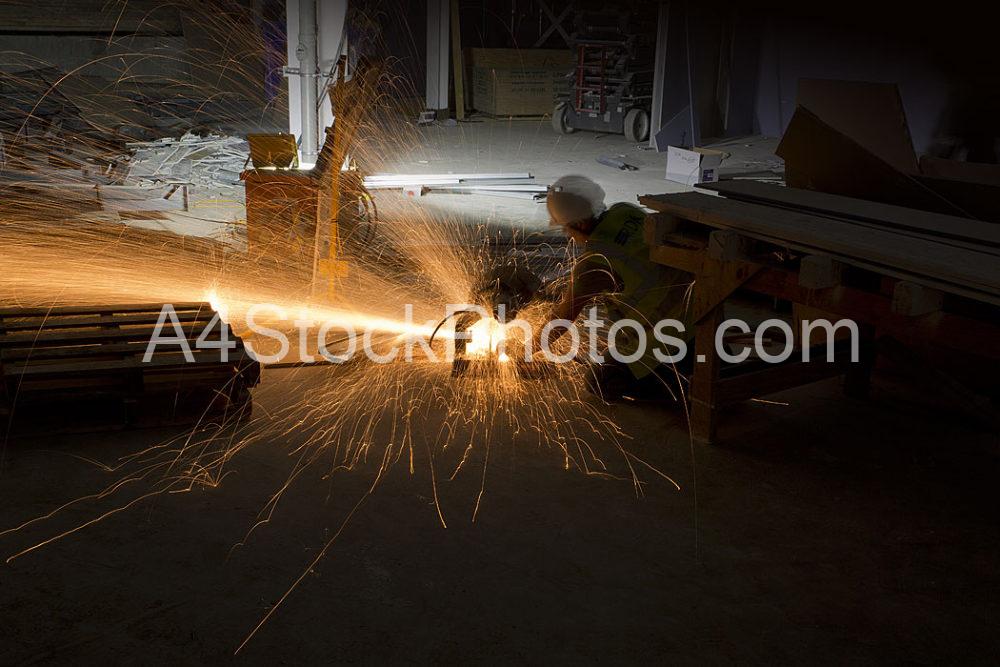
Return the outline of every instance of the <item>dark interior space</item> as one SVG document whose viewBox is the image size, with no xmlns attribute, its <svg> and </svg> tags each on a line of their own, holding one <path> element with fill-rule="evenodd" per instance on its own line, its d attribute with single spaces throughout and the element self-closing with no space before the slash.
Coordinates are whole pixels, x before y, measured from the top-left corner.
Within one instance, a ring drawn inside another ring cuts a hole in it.
<svg viewBox="0 0 1000 667">
<path fill-rule="evenodd" d="M 863 3 L 534 0 L 0 0 L 0 664 L 997 664 L 1000 407 L 1000 67 L 993 18 L 985 9 Z"/>
</svg>

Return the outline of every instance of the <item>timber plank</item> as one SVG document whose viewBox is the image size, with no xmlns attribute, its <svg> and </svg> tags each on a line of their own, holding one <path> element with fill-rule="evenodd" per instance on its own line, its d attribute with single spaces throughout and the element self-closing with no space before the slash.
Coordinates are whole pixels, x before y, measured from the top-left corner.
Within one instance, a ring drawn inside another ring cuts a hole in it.
<svg viewBox="0 0 1000 667">
<path fill-rule="evenodd" d="M 154 326 L 137 326 L 132 328 L 116 329 L 97 329 L 81 331 L 50 331 L 46 330 L 23 333 L 0 335 L 0 346 L 26 345 L 57 345 L 90 342 L 98 343 L 115 340 L 142 339 L 149 340 L 158 328 Z M 192 340 L 197 339 L 208 323 L 208 319 L 202 322 L 195 321 L 182 324 L 181 329 Z M 164 325 L 161 330 L 162 334 L 169 336 L 175 332 L 169 325 Z"/>
<path fill-rule="evenodd" d="M 764 203 L 852 221 L 871 223 L 881 226 L 913 230 L 930 235 L 987 246 L 1000 250 L 1000 225 L 955 216 L 820 192 L 751 181 L 728 181 L 713 183 L 697 184 L 697 188 L 715 191 L 730 199 L 759 203 Z"/>
<path fill-rule="evenodd" d="M 78 315 L 49 317 L 39 316 L 18 317 L 6 316 L 0 316 L 0 332 L 78 328 L 113 325 L 155 324 L 159 317 L 159 312 L 110 315 L 106 314 L 94 315 Z M 183 323 L 202 320 L 208 322 L 205 311 L 178 311 L 177 320 Z"/>
<path fill-rule="evenodd" d="M 75 344 L 59 347 L 29 347 L 10 349 L 0 348 L 0 362 L 6 363 L 29 359 L 33 361 L 91 357 L 96 356 L 114 356 L 143 355 L 148 345 L 148 340 L 139 340 L 122 343 L 101 344 L 99 343 Z M 179 345 L 173 344 L 158 344 L 156 354 L 160 354 L 166 351 L 175 351 L 179 349 Z M 238 350 L 243 348 L 243 340 L 233 337 Z M 207 337 L 207 340 L 218 340 L 213 337 Z M 189 346 L 194 349 L 194 345 L 189 342 Z"/>
<path fill-rule="evenodd" d="M 253 360 L 245 350 L 230 350 L 228 362 L 221 362 L 218 349 L 210 351 L 192 351 L 193 362 L 188 362 L 183 353 L 171 353 L 152 356 L 148 362 L 144 362 L 141 357 L 136 356 L 113 360 L 73 362 L 34 365 L 29 362 L 10 366 L 4 365 L 3 375 L 26 376 L 56 375 L 118 371 L 125 369 L 139 369 L 154 368 L 158 370 L 177 368 L 191 368 L 200 373 L 206 372 L 205 364 L 218 363 L 218 369 L 232 373 L 232 364 Z"/>
<path fill-rule="evenodd" d="M 158 314 L 163 307 L 164 303 L 139 303 L 137 304 L 95 305 L 69 305 L 45 307 L 20 307 L 0 308 L 0 317 L 44 317 L 54 315 L 85 315 L 142 312 L 153 312 Z M 206 311 L 210 313 L 214 313 L 212 306 L 206 302 L 179 302 L 171 304 L 178 315 L 182 311 Z"/>
<path fill-rule="evenodd" d="M 915 277 L 917 282 L 929 278 L 937 282 L 966 288 L 992 296 L 994 302 L 1000 298 L 1000 264 L 994 255 L 909 237 L 887 230 L 868 229 L 800 212 L 695 193 L 640 196 L 640 202 L 648 207 L 713 227 L 737 230 L 750 236 L 781 245 L 843 257 L 847 262 L 872 264 L 898 270 Z"/>
</svg>

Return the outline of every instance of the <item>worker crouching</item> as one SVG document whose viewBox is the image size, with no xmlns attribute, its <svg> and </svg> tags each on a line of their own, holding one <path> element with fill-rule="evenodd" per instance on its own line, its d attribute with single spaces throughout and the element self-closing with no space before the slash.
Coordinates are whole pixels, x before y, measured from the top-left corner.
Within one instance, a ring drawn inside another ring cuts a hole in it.
<svg viewBox="0 0 1000 667">
<path fill-rule="evenodd" d="M 617 203 L 608 208 L 604 204 L 605 193 L 597 183 L 583 176 L 569 175 L 559 179 L 548 189 L 547 204 L 551 224 L 562 228 L 568 236 L 584 248 L 572 271 L 570 283 L 553 310 L 553 318 L 574 321 L 588 305 L 599 303 L 604 306 L 609 324 L 628 319 L 640 323 L 645 330 L 644 342 L 630 327 L 621 327 L 609 344 L 615 347 L 620 358 L 636 359 L 626 364 L 608 356 L 602 363 L 592 363 L 589 384 L 592 391 L 609 401 L 631 398 L 679 397 L 684 375 L 691 370 L 691 354 L 673 364 L 659 361 L 677 352 L 664 348 L 653 334 L 654 325 L 664 320 L 676 320 L 684 325 L 684 330 L 673 334 L 687 344 L 693 336 L 693 329 L 685 319 L 688 296 L 692 279 L 689 274 L 654 263 L 649 258 L 649 247 L 642 236 L 646 214 L 640 207 L 626 203 Z M 638 354 L 643 341 L 645 350 Z M 559 335 L 555 332 L 547 343 Z"/>
</svg>

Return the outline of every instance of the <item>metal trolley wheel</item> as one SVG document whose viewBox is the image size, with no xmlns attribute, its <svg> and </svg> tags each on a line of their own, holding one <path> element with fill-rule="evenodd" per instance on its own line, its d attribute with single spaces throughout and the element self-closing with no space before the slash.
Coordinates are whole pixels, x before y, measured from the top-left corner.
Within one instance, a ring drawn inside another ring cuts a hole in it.
<svg viewBox="0 0 1000 667">
<path fill-rule="evenodd" d="M 626 138 L 631 142 L 642 142 L 648 140 L 649 136 L 650 124 L 649 114 L 644 109 L 638 108 L 634 108 L 628 111 L 624 119 L 624 133 Z"/>
<path fill-rule="evenodd" d="M 576 130 L 568 125 L 566 116 L 567 108 L 565 103 L 560 103 L 554 108 L 551 121 L 554 131 L 559 134 L 570 134 Z"/>
</svg>

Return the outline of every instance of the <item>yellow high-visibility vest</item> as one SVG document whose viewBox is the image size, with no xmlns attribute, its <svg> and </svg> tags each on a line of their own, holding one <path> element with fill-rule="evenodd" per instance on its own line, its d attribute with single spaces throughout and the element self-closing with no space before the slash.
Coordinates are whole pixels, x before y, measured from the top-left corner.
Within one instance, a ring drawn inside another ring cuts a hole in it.
<svg viewBox="0 0 1000 667">
<path fill-rule="evenodd" d="M 669 354 L 653 337 L 653 327 L 662 319 L 671 318 L 684 322 L 684 333 L 668 328 L 669 335 L 688 341 L 694 337 L 693 326 L 685 320 L 692 277 L 687 273 L 650 261 L 649 248 L 642 235 L 646 214 L 640 207 L 625 203 L 619 203 L 610 207 L 601 217 L 586 244 L 584 254 L 580 261 L 589 270 L 611 270 L 622 289 L 604 296 L 610 321 L 630 318 L 642 324 L 645 330 L 646 340 L 645 354 L 636 361 L 628 364 L 635 378 L 645 377 L 660 363 L 654 355 L 655 348 Z M 620 330 L 615 339 L 617 349 L 626 356 L 638 350 L 638 335 L 627 327 Z"/>
</svg>

